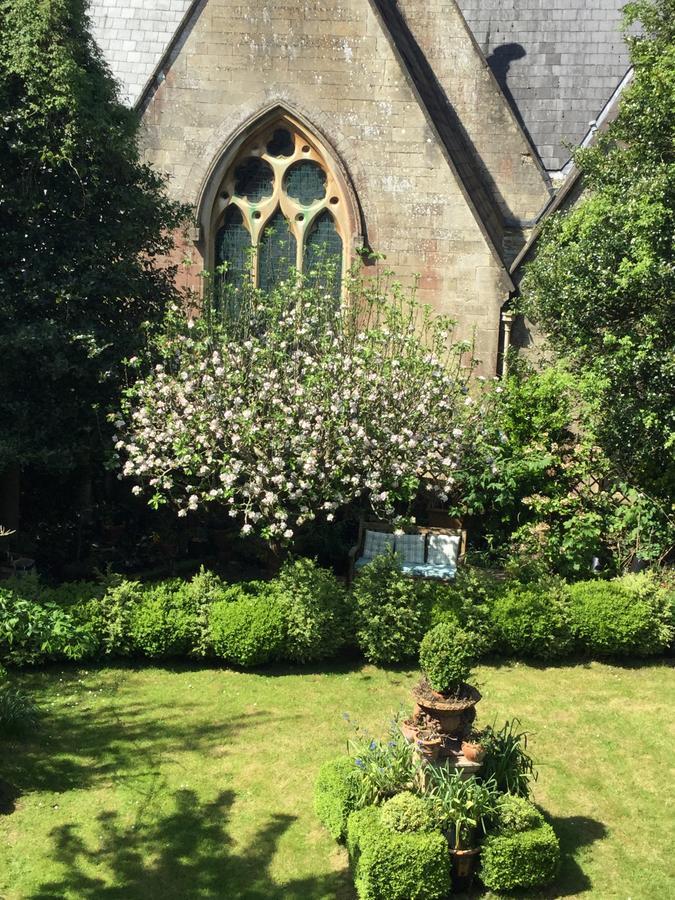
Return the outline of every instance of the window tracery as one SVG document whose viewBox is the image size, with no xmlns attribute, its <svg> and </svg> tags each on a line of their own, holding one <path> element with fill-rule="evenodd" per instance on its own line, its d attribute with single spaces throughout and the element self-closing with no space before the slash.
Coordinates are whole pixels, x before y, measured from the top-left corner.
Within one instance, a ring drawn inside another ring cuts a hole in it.
<svg viewBox="0 0 675 900">
<path fill-rule="evenodd" d="M 287 276 L 290 267 L 306 274 L 327 258 L 336 268 L 335 289 L 338 294 L 349 253 L 348 239 L 349 231 L 346 204 L 339 182 L 327 162 L 318 144 L 290 119 L 283 117 L 262 128 L 242 145 L 226 172 L 218 193 L 215 212 L 214 264 L 218 268 L 227 263 L 223 277 L 227 283 L 236 284 L 248 276 L 256 286 L 268 290 Z"/>
</svg>

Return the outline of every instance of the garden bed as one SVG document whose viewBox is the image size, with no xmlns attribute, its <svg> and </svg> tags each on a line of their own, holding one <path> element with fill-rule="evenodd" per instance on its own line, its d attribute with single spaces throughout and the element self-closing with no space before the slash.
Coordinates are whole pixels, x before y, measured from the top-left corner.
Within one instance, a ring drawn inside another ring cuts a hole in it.
<svg viewBox="0 0 675 900">
<path fill-rule="evenodd" d="M 386 671 L 370 666 L 246 673 L 214 668 L 121 666 L 96 669 L 50 668 L 16 676 L 40 702 L 44 711 L 41 733 L 20 742 L 0 741 L 0 775 L 18 791 L 11 813 L 0 816 L 0 894 L 6 900 L 72 897 L 87 900 L 109 896 L 169 900 L 186 896 L 313 899 L 353 898 L 346 857 L 316 820 L 312 807 L 312 785 L 321 764 L 343 749 L 351 732 L 342 712 L 377 734 L 384 712 L 408 702 L 418 671 Z M 562 869 L 552 896 L 630 896 L 635 900 L 675 895 L 668 836 L 670 814 L 663 800 L 663 778 L 670 764 L 672 736 L 669 732 L 675 679 L 668 665 L 611 666 L 595 663 L 570 667 L 482 666 L 476 675 L 482 694 L 479 722 L 503 721 L 515 711 L 532 734 L 529 745 L 541 774 L 533 795 L 549 814 L 562 846 Z M 648 735 L 636 764 L 635 735 Z"/>
</svg>

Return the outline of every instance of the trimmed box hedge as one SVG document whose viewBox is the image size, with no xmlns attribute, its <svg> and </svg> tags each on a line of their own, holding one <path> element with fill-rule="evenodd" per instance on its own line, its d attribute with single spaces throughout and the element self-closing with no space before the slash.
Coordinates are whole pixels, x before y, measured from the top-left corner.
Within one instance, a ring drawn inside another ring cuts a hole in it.
<svg viewBox="0 0 675 900">
<path fill-rule="evenodd" d="M 512 833 L 501 833 L 488 835 L 482 845 L 481 851 L 480 878 L 484 885 L 492 891 L 505 891 L 546 886 L 554 880 L 558 872 L 560 864 L 560 849 L 558 840 L 551 826 L 545 823 L 536 828 Z"/>
</svg>

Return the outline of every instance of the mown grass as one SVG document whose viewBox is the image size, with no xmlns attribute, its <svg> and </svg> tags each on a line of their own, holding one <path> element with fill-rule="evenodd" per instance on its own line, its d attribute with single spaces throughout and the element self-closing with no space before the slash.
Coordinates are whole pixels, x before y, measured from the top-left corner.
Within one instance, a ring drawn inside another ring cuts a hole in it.
<svg viewBox="0 0 675 900">
<path fill-rule="evenodd" d="M 120 666 L 96 669 L 50 669 L 22 675 L 19 681 L 38 698 L 44 712 L 40 731 L 29 740 L 0 740 L 0 777 L 4 782 L 4 815 L 0 815 L 0 896 L 5 900 L 72 898 L 79 900 L 187 900 L 193 898 L 313 900 L 354 897 L 346 857 L 321 828 L 312 811 L 312 781 L 321 762 L 343 750 L 351 730 L 342 713 L 378 734 L 401 704 L 406 704 L 417 673 L 347 665 L 321 670 L 245 673 L 213 668 Z M 618 667 L 595 664 L 536 669 L 522 664 L 482 666 L 477 675 L 483 694 L 478 720 L 484 723 L 516 716 L 531 733 L 530 747 L 541 771 L 534 796 L 546 807 L 562 840 L 564 859 L 560 880 L 545 897 L 585 896 L 647 900 L 675 897 L 672 846 L 673 671 L 667 664 Z"/>
</svg>

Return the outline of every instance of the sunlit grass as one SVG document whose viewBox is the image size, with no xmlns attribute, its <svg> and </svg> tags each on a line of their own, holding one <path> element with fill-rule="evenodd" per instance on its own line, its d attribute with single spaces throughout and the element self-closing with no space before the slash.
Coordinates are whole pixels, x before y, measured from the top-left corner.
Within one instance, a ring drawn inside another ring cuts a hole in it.
<svg viewBox="0 0 675 900">
<path fill-rule="evenodd" d="M 409 704 L 409 691 L 418 673 L 346 665 L 335 669 L 253 673 L 181 666 L 162 668 L 53 669 L 22 675 L 20 683 L 37 697 L 44 711 L 41 729 L 31 740 L 0 741 L 0 777 L 21 793 L 0 816 L 0 896 L 5 900 L 45 898 L 174 900 L 192 898 L 352 898 L 346 856 L 321 829 L 312 812 L 312 781 L 321 762 L 344 749 L 351 730 L 342 713 L 378 734 L 400 704 Z M 478 719 L 484 723 L 516 716 L 531 733 L 530 746 L 541 771 L 534 795 L 545 806 L 561 836 L 565 857 L 559 883 L 546 897 L 583 896 L 653 900 L 675 896 L 672 819 L 673 671 L 666 665 L 621 668 L 594 664 L 570 667 L 484 666 L 477 673 L 483 694 Z"/>
</svg>

